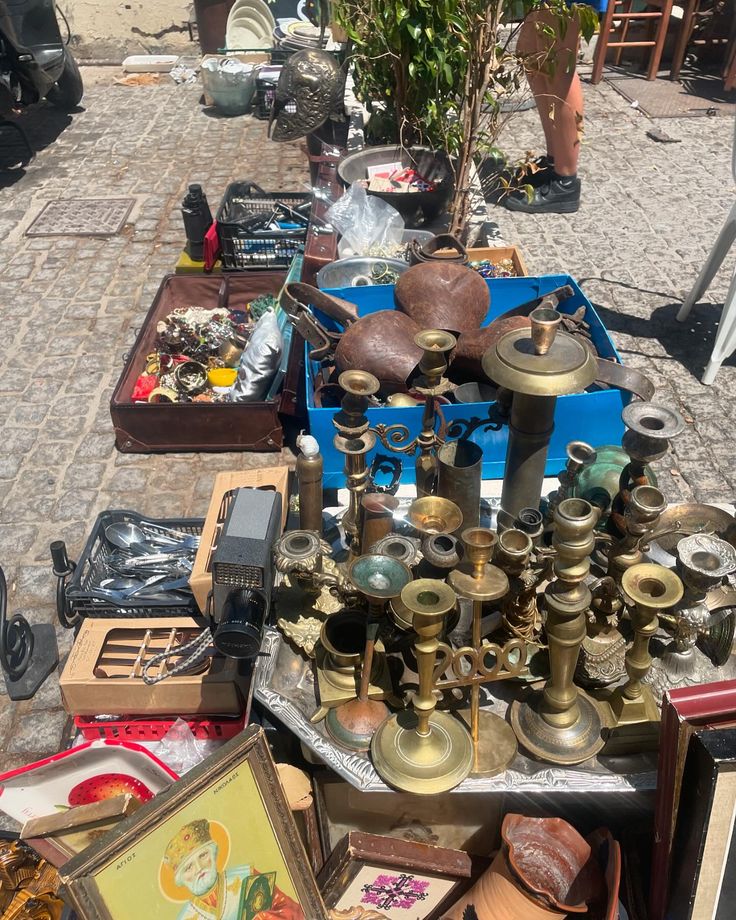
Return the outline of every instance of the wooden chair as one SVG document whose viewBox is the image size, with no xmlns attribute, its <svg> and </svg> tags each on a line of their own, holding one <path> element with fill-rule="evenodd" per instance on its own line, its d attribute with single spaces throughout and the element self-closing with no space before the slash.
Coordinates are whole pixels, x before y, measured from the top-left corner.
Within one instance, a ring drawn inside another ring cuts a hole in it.
<svg viewBox="0 0 736 920">
<path fill-rule="evenodd" d="M 703 22 L 707 30 L 707 23 L 713 16 L 712 9 L 700 10 L 701 0 L 680 0 L 683 10 L 683 16 L 677 36 L 672 58 L 670 76 L 671 80 L 678 80 L 688 48 L 692 44 L 704 45 L 715 44 L 722 44 L 726 49 L 726 58 L 728 62 L 730 49 L 728 34 L 723 34 L 723 27 L 716 18 L 716 29 L 711 28 L 710 33 L 699 37 L 695 34 L 699 21 Z"/>
<path fill-rule="evenodd" d="M 610 0 L 603 18 L 594 60 L 591 82 L 595 84 L 600 83 L 607 53 L 610 48 L 616 49 L 614 60 L 616 65 L 620 64 L 623 53 L 626 48 L 650 48 L 647 80 L 654 80 L 658 72 L 668 28 L 673 4 L 673 0 L 649 0 L 644 11 L 638 12 L 631 11 L 635 0 Z M 648 26 L 648 34 L 645 40 L 627 41 L 631 22 L 645 22 Z M 614 27 L 614 21 L 620 23 Z"/>
</svg>

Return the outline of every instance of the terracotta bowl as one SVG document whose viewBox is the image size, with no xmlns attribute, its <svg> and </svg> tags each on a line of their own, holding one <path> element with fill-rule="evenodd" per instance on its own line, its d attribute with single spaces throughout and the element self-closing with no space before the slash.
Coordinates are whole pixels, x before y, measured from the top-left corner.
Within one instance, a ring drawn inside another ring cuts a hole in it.
<svg viewBox="0 0 736 920">
<path fill-rule="evenodd" d="M 592 850 L 589 844 L 569 823 L 559 818 L 532 818 L 509 813 L 504 819 L 501 832 L 504 841 L 508 847 L 508 860 L 513 872 L 527 890 L 541 897 L 555 908 L 567 913 L 584 913 L 587 909 L 587 902 L 591 897 L 591 880 L 588 868 Z"/>
</svg>

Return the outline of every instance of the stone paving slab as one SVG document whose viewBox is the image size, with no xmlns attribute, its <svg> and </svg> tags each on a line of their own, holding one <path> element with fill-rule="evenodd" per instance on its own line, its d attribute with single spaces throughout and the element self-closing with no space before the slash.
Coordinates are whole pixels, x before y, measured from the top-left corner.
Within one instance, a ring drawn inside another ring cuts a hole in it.
<svg viewBox="0 0 736 920">
<path fill-rule="evenodd" d="M 214 209 L 228 181 L 247 178 L 272 189 L 300 189 L 308 174 L 298 145 L 277 145 L 267 141 L 264 123 L 249 118 L 211 118 L 199 107 L 199 88 L 168 85 L 134 88 L 111 85 L 107 76 L 91 81 L 82 111 L 67 117 L 44 105 L 22 119 L 39 154 L 26 170 L 0 174 L 0 300 L 2 315 L 0 358 L 0 560 L 8 578 L 11 612 L 23 613 L 33 622 L 55 622 L 54 591 L 48 548 L 51 540 L 65 538 L 72 558 L 78 555 L 96 514 L 109 507 L 134 508 L 150 516 L 203 515 L 216 471 L 277 463 L 280 454 L 122 455 L 115 450 L 108 406 L 125 355 L 165 273 L 173 269 L 184 236 L 178 208 L 189 181 L 202 182 Z M 585 87 L 588 115 L 581 167 L 585 200 L 578 215 L 531 217 L 493 209 L 506 240 L 521 243 L 532 273 L 565 271 L 580 279 L 627 362 L 653 376 L 662 399 L 685 412 L 689 428 L 658 473 L 669 498 L 732 501 L 736 487 L 734 447 L 736 360 L 729 360 L 710 389 L 699 384 L 728 279 L 725 269 L 714 284 L 707 303 L 696 308 L 688 325 L 674 324 L 674 313 L 702 264 L 735 194 L 729 171 L 731 119 L 691 118 L 667 122 L 668 133 L 681 138 L 681 144 L 659 145 L 645 137 L 649 122 L 604 83 Z M 46 201 L 62 197 L 136 197 L 136 205 L 122 234 L 108 239 L 23 238 L 22 232 Z M 55 679 L 31 702 L 13 705 L 0 695 L 0 771 L 53 752 L 65 721 Z M 501 141 L 511 153 L 539 147 L 539 128 L 535 111 L 517 114 Z M 62 658 L 71 646 L 71 634 L 58 630 Z"/>
</svg>

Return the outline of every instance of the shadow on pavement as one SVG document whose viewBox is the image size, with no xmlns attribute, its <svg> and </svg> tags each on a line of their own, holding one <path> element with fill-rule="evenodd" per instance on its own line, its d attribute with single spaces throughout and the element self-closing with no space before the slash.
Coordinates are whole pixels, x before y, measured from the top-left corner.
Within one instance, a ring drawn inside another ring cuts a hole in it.
<svg viewBox="0 0 736 920">
<path fill-rule="evenodd" d="M 612 333 L 620 333 L 641 340 L 658 340 L 670 358 L 676 360 L 696 378 L 700 379 L 711 354 L 716 330 L 724 305 L 704 302 L 694 306 L 686 322 L 676 322 L 676 315 L 681 306 L 681 302 L 673 302 L 656 307 L 649 318 L 633 316 L 594 302 L 594 307 L 608 331 Z M 736 365 L 736 355 L 723 362 L 726 367 Z M 630 354 L 637 353 L 635 347 L 620 349 Z M 666 359 L 652 358 L 656 363 Z M 639 352 L 647 357 L 647 351 Z M 666 365 L 662 370 L 666 375 Z"/>
<path fill-rule="evenodd" d="M 45 102 L 41 102 L 18 115 L 12 115 L 5 119 L 0 119 L 0 188 L 9 188 L 25 175 L 27 166 L 35 155 L 55 142 L 65 129 L 72 124 L 74 114 L 85 110 L 79 106 L 72 113 L 62 111 Z"/>
</svg>

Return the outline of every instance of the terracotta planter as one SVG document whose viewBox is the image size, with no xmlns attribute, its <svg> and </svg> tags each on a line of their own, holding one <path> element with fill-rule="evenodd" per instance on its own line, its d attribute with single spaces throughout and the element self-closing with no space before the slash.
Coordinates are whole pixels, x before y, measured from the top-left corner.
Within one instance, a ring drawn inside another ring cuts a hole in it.
<svg viewBox="0 0 736 920">
<path fill-rule="evenodd" d="M 601 875 L 591 860 L 591 846 L 563 819 L 539 819 L 510 814 L 505 817 L 502 827 L 503 845 L 491 866 L 465 896 L 445 914 L 443 920 L 462 920 L 466 908 L 472 904 L 480 920 L 551 920 L 586 911 L 588 902 L 600 893 Z"/>
</svg>

